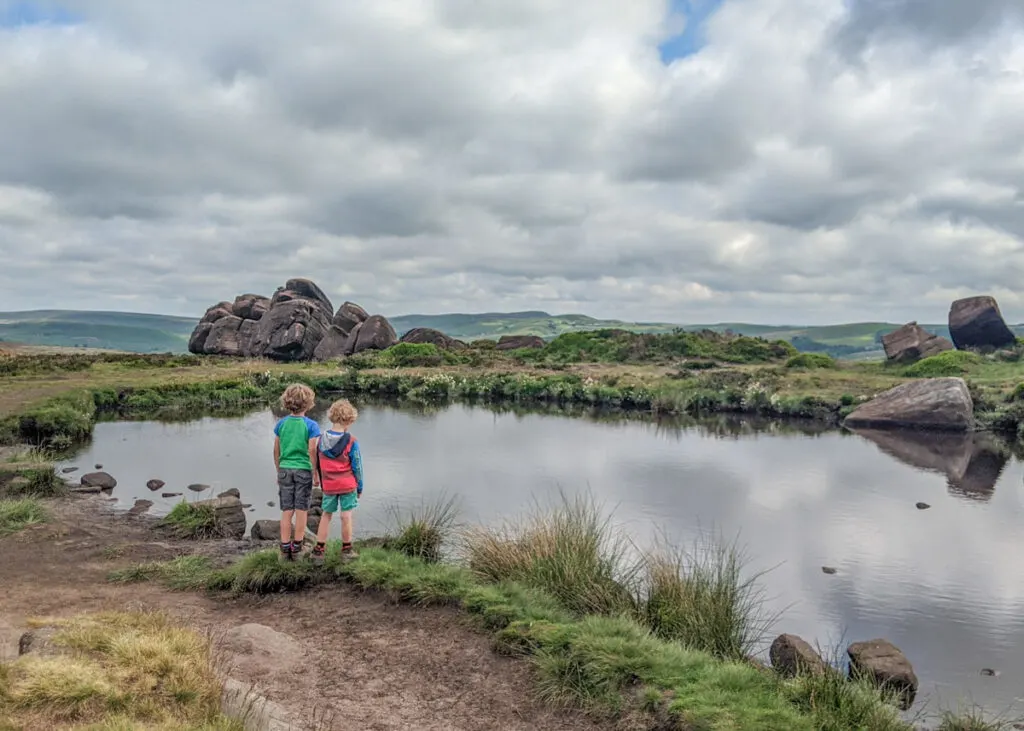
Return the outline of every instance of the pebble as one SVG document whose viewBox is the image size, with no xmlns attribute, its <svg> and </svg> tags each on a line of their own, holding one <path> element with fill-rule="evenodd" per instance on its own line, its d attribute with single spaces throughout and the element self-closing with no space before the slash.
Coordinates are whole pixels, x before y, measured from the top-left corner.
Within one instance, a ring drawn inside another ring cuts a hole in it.
<svg viewBox="0 0 1024 731">
<path fill-rule="evenodd" d="M 917 509 L 921 510 L 925 510 L 930 508 L 931 506 L 929 504 L 922 502 L 917 502 L 916 505 Z"/>
<path fill-rule="evenodd" d="M 275 503 L 272 501 L 268 501 L 267 506 L 270 507 L 275 507 Z"/>
<path fill-rule="evenodd" d="M 103 465 L 99 463 L 95 464 L 95 470 L 99 470 L 103 469 Z"/>
<path fill-rule="evenodd" d="M 179 492 L 166 492 L 161 494 L 161 498 L 171 498 L 178 497 L 183 494 Z"/>
<path fill-rule="evenodd" d="M 200 484 L 191 484 L 187 486 L 189 490 L 195 492 L 203 492 L 212 488 L 210 485 Z"/>
<path fill-rule="evenodd" d="M 991 677 L 997 677 L 999 674 L 999 672 L 993 669 L 989 668 L 984 668 L 980 671 L 982 676 Z"/>
<path fill-rule="evenodd" d="M 837 569 L 832 567 L 824 566 L 822 568 L 822 572 L 828 575 L 833 575 L 837 573 Z"/>
</svg>

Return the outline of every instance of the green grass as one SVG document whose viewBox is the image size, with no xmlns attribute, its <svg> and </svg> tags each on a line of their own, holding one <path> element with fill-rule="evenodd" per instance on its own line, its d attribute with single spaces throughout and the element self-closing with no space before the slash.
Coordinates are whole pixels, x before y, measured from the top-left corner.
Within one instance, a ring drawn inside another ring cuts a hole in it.
<svg viewBox="0 0 1024 731">
<path fill-rule="evenodd" d="M 141 564 L 111 572 L 108 576 L 108 580 L 114 583 L 135 583 L 154 580 L 160 580 L 174 590 L 199 590 L 205 588 L 214 569 L 212 561 L 208 557 L 195 555 L 186 555 L 170 561 Z"/>
<path fill-rule="evenodd" d="M 219 537 L 221 532 L 216 519 L 216 513 L 210 505 L 191 503 L 183 501 L 177 504 L 160 523 L 165 526 L 171 528 L 178 537 L 188 539 L 202 539 Z"/>
<path fill-rule="evenodd" d="M 13 534 L 33 525 L 44 523 L 48 520 L 48 513 L 44 505 L 36 498 L 27 497 L 18 499 L 0 499 L 0 537 Z"/>
<path fill-rule="evenodd" d="M 412 557 L 420 558 L 428 562 L 436 562 L 442 559 L 445 544 L 450 542 L 458 520 L 458 510 L 455 498 L 441 498 L 433 502 L 425 502 L 415 508 L 405 511 L 396 506 L 389 509 L 394 532 L 383 540 L 385 547 Z"/>
<path fill-rule="evenodd" d="M 930 378 L 963 376 L 983 363 L 983 359 L 977 354 L 967 351 L 952 350 L 923 359 L 914 364 L 903 369 L 903 374 L 910 378 Z"/>
<path fill-rule="evenodd" d="M 959 712 L 947 711 L 943 712 L 940 724 L 936 731 L 1009 731 L 1014 728 L 1018 728 L 1022 719 L 992 718 L 986 715 L 980 707 L 973 706 Z"/>
<path fill-rule="evenodd" d="M 215 672 L 209 640 L 159 614 L 135 613 L 105 613 L 64 619 L 40 620 L 36 624 L 57 627 L 51 643 L 65 654 L 52 656 L 30 653 L 0 666 L 0 728 L 23 729 L 90 729 L 96 731 L 138 731 L 145 728 L 166 731 L 242 731 L 243 722 L 230 720 L 220 713 L 221 684 Z"/>
<path fill-rule="evenodd" d="M 828 355 L 820 353 L 801 353 L 788 359 L 784 365 L 788 368 L 810 369 L 831 368 L 836 368 L 837 366 L 835 359 Z"/>
<path fill-rule="evenodd" d="M 850 680 L 836 668 L 838 662 L 829 662 L 825 673 L 815 674 L 805 674 L 784 684 L 784 692 L 791 702 L 814 720 L 814 727 L 820 731 L 848 731 L 852 729 L 862 729 L 866 731 L 911 731 L 912 726 L 901 718 L 898 709 L 898 698 L 881 690 L 866 680 Z"/>
</svg>

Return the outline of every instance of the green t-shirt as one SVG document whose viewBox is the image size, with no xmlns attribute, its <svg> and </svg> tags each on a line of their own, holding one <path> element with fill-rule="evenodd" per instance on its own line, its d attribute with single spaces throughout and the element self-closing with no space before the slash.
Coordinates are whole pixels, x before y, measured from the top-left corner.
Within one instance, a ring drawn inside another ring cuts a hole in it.
<svg viewBox="0 0 1024 731">
<path fill-rule="evenodd" d="M 275 427 L 274 432 L 280 442 L 280 457 L 279 468 L 286 469 L 313 470 L 309 454 L 309 440 L 320 437 L 321 432 L 319 426 L 315 421 L 307 417 L 288 416 L 281 419 Z"/>
</svg>

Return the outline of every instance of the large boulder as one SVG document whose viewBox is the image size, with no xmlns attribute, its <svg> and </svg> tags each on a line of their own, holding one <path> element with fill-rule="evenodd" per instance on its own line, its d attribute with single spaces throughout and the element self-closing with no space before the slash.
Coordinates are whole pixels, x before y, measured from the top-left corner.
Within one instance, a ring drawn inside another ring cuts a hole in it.
<svg viewBox="0 0 1024 731">
<path fill-rule="evenodd" d="M 912 428 L 957 431 L 968 431 L 973 425 L 973 401 L 966 384 L 962 378 L 945 378 L 923 379 L 902 384 L 881 394 L 854 410 L 844 421 L 844 425 L 855 428 Z"/>
<path fill-rule="evenodd" d="M 398 342 L 397 334 L 388 320 L 383 315 L 373 315 L 355 329 L 350 335 L 350 342 L 354 335 L 355 339 L 352 349 L 352 353 L 358 353 L 368 349 L 384 350 L 394 345 Z"/>
<path fill-rule="evenodd" d="M 249 354 L 284 361 L 299 361 L 311 359 L 318 345 L 330 328 L 330 316 L 326 314 L 322 304 L 306 298 L 279 300 L 275 297 L 272 306 L 259 322 L 251 341 Z"/>
<path fill-rule="evenodd" d="M 882 336 L 882 344 L 888 360 L 894 363 L 909 363 L 953 349 L 953 343 L 946 339 L 926 331 L 915 322 L 910 322 L 891 333 Z"/>
<path fill-rule="evenodd" d="M 895 645 L 885 639 L 875 639 L 869 641 L 855 643 L 849 646 L 847 653 L 850 659 L 849 673 L 851 677 L 868 678 L 879 686 L 899 694 L 904 708 L 910 708 L 918 689 L 918 679 L 909 660 Z"/>
<path fill-rule="evenodd" d="M 213 323 L 207 322 L 199 322 L 190 337 L 188 348 L 189 352 L 195 354 L 201 354 L 205 352 L 205 344 L 209 334 L 213 327 Z"/>
<path fill-rule="evenodd" d="M 311 280 L 300 278 L 294 278 L 288 280 L 284 286 L 276 292 L 271 301 L 271 309 L 278 303 L 300 299 L 308 300 L 317 304 L 323 311 L 329 321 L 334 317 L 334 309 L 330 300 L 324 292 Z"/>
<path fill-rule="evenodd" d="M 117 486 L 117 482 L 115 478 L 108 473 L 100 471 L 86 474 L 81 477 L 80 482 L 81 486 L 89 488 L 98 488 L 102 490 L 112 490 Z"/>
<path fill-rule="evenodd" d="M 242 356 L 248 353 L 253 334 L 256 328 L 256 322 L 252 320 L 245 320 L 233 315 L 218 319 L 213 325 L 206 338 L 204 344 L 203 352 L 207 354 L 229 356 Z"/>
<path fill-rule="evenodd" d="M 345 350 L 349 335 L 337 326 L 332 325 L 325 336 L 321 340 L 314 351 L 313 358 L 319 361 L 327 361 L 340 358 L 346 354 Z"/>
<path fill-rule="evenodd" d="M 243 506 L 239 498 L 232 497 L 223 497 L 194 502 L 195 506 L 209 506 L 214 510 L 216 530 L 221 536 L 227 538 L 240 539 L 245 536 L 246 518 Z"/>
<path fill-rule="evenodd" d="M 467 348 L 466 344 L 449 336 L 438 330 L 430 328 L 414 328 L 403 335 L 400 342 L 418 344 L 434 344 L 438 349 L 449 350 L 457 350 Z"/>
<path fill-rule="evenodd" d="M 772 667 L 779 673 L 785 677 L 793 677 L 804 674 L 821 674 L 825 672 L 827 666 L 818 652 L 808 643 L 797 635 L 782 634 L 773 641 L 769 651 L 769 655 Z"/>
<path fill-rule="evenodd" d="M 958 349 L 998 348 L 1014 344 L 1016 338 L 1005 322 L 995 299 L 989 296 L 976 296 L 953 301 L 949 312 L 948 323 L 952 341 Z"/>
<path fill-rule="evenodd" d="M 270 305 L 270 299 L 264 296 L 255 294 L 244 294 L 236 297 L 231 309 L 233 315 L 240 318 L 250 320 L 260 320 L 269 309 Z"/>
<path fill-rule="evenodd" d="M 280 520 L 258 520 L 253 523 L 250 535 L 251 539 L 255 541 L 280 541 Z"/>
<path fill-rule="evenodd" d="M 538 336 L 532 335 L 507 335 L 499 338 L 496 348 L 499 350 L 530 349 L 540 349 L 546 346 L 543 339 Z"/>
<path fill-rule="evenodd" d="M 332 324 L 347 336 L 357 324 L 365 321 L 369 318 L 369 314 L 361 307 L 354 303 L 346 301 L 338 310 L 333 319 Z"/>
</svg>

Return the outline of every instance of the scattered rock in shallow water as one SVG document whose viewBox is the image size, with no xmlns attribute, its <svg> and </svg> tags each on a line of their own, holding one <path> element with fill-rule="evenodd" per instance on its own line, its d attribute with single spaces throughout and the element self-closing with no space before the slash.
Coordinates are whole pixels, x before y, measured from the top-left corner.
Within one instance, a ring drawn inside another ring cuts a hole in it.
<svg viewBox="0 0 1024 731">
<path fill-rule="evenodd" d="M 999 674 L 999 672 L 991 668 L 983 668 L 981 671 L 981 675 L 987 677 L 997 677 Z"/>
<path fill-rule="evenodd" d="M 973 401 L 966 383 L 962 378 L 945 377 L 921 379 L 901 384 L 881 394 L 859 407 L 845 418 L 843 425 L 854 428 L 916 428 L 943 431 L 968 432 L 974 424 Z"/>
<path fill-rule="evenodd" d="M 211 486 L 203 484 L 190 484 L 187 489 L 194 492 L 203 492 L 211 489 Z"/>
<path fill-rule="evenodd" d="M 109 474 L 105 472 L 94 472 L 82 476 L 80 481 L 82 486 L 89 487 L 98 487 L 104 490 L 111 490 L 117 485 L 117 481 Z"/>
<path fill-rule="evenodd" d="M 240 498 L 240 491 L 236 488 L 230 488 L 220 493 L 216 496 L 221 498 L 225 497 L 231 497 Z"/>
<path fill-rule="evenodd" d="M 171 498 L 178 497 L 183 494 L 179 492 L 166 492 L 161 494 L 161 498 Z"/>
<path fill-rule="evenodd" d="M 97 470 L 101 470 L 103 469 L 103 465 L 98 463 L 93 467 Z"/>
<path fill-rule="evenodd" d="M 127 512 L 131 515 L 138 515 L 147 512 L 153 504 L 152 501 L 141 499 L 135 501 L 134 506 Z"/>
<path fill-rule="evenodd" d="M 146 484 L 147 488 L 152 491 L 158 490 L 164 487 L 166 483 L 164 481 L 157 479 L 150 479 Z"/>
<path fill-rule="evenodd" d="M 826 666 L 819 653 L 804 640 L 796 635 L 783 634 L 776 638 L 770 648 L 769 655 L 772 667 L 779 673 L 785 677 L 792 677 L 802 674 L 821 674 L 825 672 Z"/>
<path fill-rule="evenodd" d="M 74 472 L 78 470 L 79 468 L 75 466 L 71 466 L 73 467 L 68 467 L 64 468 L 61 470 L 63 474 L 69 474 Z"/>
<path fill-rule="evenodd" d="M 833 575 L 837 573 L 837 569 L 832 567 L 824 566 L 822 568 L 822 572 L 828 575 Z"/>
<path fill-rule="evenodd" d="M 268 507 L 275 507 L 275 503 L 272 501 L 268 501 L 267 504 Z"/>
<path fill-rule="evenodd" d="M 916 505 L 917 509 L 921 510 L 925 510 L 930 508 L 931 506 L 929 504 L 922 502 L 917 502 Z"/>
<path fill-rule="evenodd" d="M 851 678 L 864 677 L 871 679 L 877 686 L 899 693 L 902 708 L 906 710 L 912 705 L 918 689 L 918 679 L 909 660 L 896 646 L 884 639 L 875 639 L 869 641 L 855 643 L 849 646 L 847 653 L 850 659 L 849 674 Z"/>
</svg>

